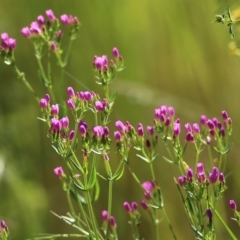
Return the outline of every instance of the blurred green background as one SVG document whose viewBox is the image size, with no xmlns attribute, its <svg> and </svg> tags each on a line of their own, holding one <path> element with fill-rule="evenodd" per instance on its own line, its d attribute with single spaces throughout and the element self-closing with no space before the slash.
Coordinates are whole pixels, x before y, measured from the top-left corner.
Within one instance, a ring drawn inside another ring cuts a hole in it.
<svg viewBox="0 0 240 240">
<path fill-rule="evenodd" d="M 135 127 L 140 122 L 148 126 L 153 123 L 154 109 L 162 105 L 173 106 L 182 123 L 199 121 L 199 115 L 204 114 L 210 117 L 221 117 L 221 110 L 227 110 L 233 120 L 234 130 L 232 138 L 233 146 L 228 158 L 228 172 L 232 173 L 227 182 L 229 188 L 219 206 L 223 215 L 230 227 L 240 237 L 240 231 L 236 224 L 231 220 L 232 214 L 228 206 L 229 199 L 235 199 L 240 206 L 239 152 L 240 141 L 239 134 L 239 92 L 240 86 L 239 75 L 240 63 L 239 58 L 230 54 L 228 46 L 230 40 L 226 26 L 211 23 L 216 13 L 223 13 L 230 1 L 156 0 L 145 1 L 139 0 L 93 0 L 89 1 L 77 0 L 65 1 L 20 0 L 0 0 L 0 32 L 8 32 L 10 36 L 17 39 L 16 59 L 18 67 L 22 70 L 40 97 L 44 96 L 46 90 L 39 81 L 36 72 L 36 65 L 32 46 L 28 40 L 21 36 L 20 30 L 35 20 L 38 15 L 44 15 L 46 9 L 52 9 L 57 17 L 64 13 L 78 16 L 82 24 L 79 37 L 74 44 L 71 64 L 67 68 L 68 72 L 91 90 L 102 93 L 96 84 L 92 67 L 93 56 L 106 54 L 110 55 L 112 47 L 118 47 L 123 56 L 127 67 L 118 77 L 118 97 L 112 117 L 112 122 L 120 119 L 124 121 L 129 120 Z M 12 70 L 1 61 L 0 66 L 1 83 L 0 92 L 0 218 L 5 219 L 10 228 L 13 239 L 24 239 L 39 233 L 67 233 L 75 231 L 50 214 L 50 210 L 64 215 L 67 210 L 67 202 L 60 183 L 53 174 L 53 168 L 64 164 L 51 147 L 49 139 L 46 137 L 47 129 L 45 125 L 37 120 L 40 111 L 32 96 L 16 77 Z M 179 239 L 194 239 L 173 180 L 173 176 L 178 177 L 179 172 L 160 157 L 155 162 L 155 168 L 165 201 L 166 209 Z M 142 194 L 127 171 L 124 178 L 115 184 L 113 214 L 115 215 L 119 226 L 119 239 L 130 239 L 127 215 L 122 206 L 123 201 L 138 201 L 142 199 Z M 148 180 L 149 173 L 142 162 L 132 154 L 132 167 L 136 169 L 142 181 Z M 151 234 L 150 221 L 144 211 L 140 228 L 145 239 L 154 239 Z M 101 210 L 107 207 L 107 192 L 103 189 L 100 196 L 100 202 L 95 206 L 100 218 Z M 167 225 L 164 221 L 159 226 L 162 239 L 172 239 Z M 66 76 L 66 86 L 73 86 L 77 91 L 86 90 L 70 77 Z M 189 148 L 185 160 L 189 166 L 194 167 L 194 151 Z M 218 221 L 216 226 L 219 239 L 229 239 Z M 57 86 L 58 71 L 56 67 L 53 71 Z M 160 156 L 165 153 L 160 147 Z M 233 0 L 232 7 L 238 7 Z"/>
</svg>

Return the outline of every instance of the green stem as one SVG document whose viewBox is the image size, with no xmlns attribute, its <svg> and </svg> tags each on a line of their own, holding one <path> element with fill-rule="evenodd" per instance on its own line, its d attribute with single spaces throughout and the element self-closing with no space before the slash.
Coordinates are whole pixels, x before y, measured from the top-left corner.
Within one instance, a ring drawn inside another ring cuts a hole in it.
<svg viewBox="0 0 240 240">
<path fill-rule="evenodd" d="M 91 201 L 91 197 L 88 189 L 86 192 L 87 201 L 87 205 L 91 221 L 91 222 L 93 229 L 96 240 L 100 239 L 99 238 L 98 233 L 96 222 L 96 221 L 92 206 Z M 84 177 L 83 175 L 84 181 L 84 185 L 86 189 L 88 184 L 87 177 L 87 173 L 84 173 Z"/>
<path fill-rule="evenodd" d="M 15 64 L 12 65 L 14 68 L 18 78 L 21 79 L 21 80 L 23 83 L 27 88 L 33 95 L 38 104 L 39 104 L 39 100 L 40 101 L 36 93 L 33 89 L 32 87 L 27 80 L 26 81 L 25 75 L 22 71 L 21 73 L 20 71 Z"/>
<path fill-rule="evenodd" d="M 108 198 L 108 219 L 110 218 L 112 209 L 112 196 L 113 184 L 113 180 L 110 179 L 109 181 L 109 185 Z M 105 239 L 107 240 L 108 238 L 109 228 L 109 224 L 107 224 L 106 233 L 106 237 Z"/>
<path fill-rule="evenodd" d="M 166 219 L 171 232 L 174 239 L 177 240 L 177 238 L 175 234 L 171 224 L 167 215 L 164 208 L 162 208 L 163 213 L 165 218 Z"/>
<path fill-rule="evenodd" d="M 80 212 L 84 219 L 84 221 L 87 227 L 89 235 L 91 232 L 91 230 L 88 219 L 87 218 L 86 214 L 82 205 L 82 203 L 78 196 L 76 189 L 75 187 L 75 193 L 77 200 L 80 210 Z"/>
<path fill-rule="evenodd" d="M 233 240 L 237 240 L 238 239 L 230 229 L 219 214 L 216 209 L 214 209 L 211 203 L 209 203 L 211 207 L 214 211 L 214 212 L 219 220 L 225 228 L 226 229 L 228 233 L 231 237 Z"/>
<path fill-rule="evenodd" d="M 74 217 L 76 215 L 75 212 L 72 202 L 70 195 L 70 185 L 69 188 L 67 192 L 67 198 L 68 204 L 72 215 L 73 213 Z"/>
<path fill-rule="evenodd" d="M 45 72 L 43 68 L 42 63 L 40 59 L 40 58 L 37 57 L 37 61 L 40 71 L 41 72 L 44 79 L 44 83 L 47 88 L 48 88 L 49 92 L 50 95 L 53 102 L 55 103 L 56 100 L 55 97 L 52 87 L 52 82 L 49 81 L 51 80 L 47 78 Z"/>
</svg>

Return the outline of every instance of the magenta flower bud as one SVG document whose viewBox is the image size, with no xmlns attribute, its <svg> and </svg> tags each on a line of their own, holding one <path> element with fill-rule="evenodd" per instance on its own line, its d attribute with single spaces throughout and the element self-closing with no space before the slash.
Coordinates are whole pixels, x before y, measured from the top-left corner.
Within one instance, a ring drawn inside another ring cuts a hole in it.
<svg viewBox="0 0 240 240">
<path fill-rule="evenodd" d="M 16 46 L 16 40 L 12 38 L 9 38 L 8 42 L 9 48 L 9 50 L 14 50 Z"/>
<path fill-rule="evenodd" d="M 63 128 L 67 129 L 69 126 L 69 119 L 66 115 L 66 117 L 64 117 L 61 119 L 60 120 L 62 128 Z"/>
<path fill-rule="evenodd" d="M 213 120 L 212 122 L 209 118 L 209 121 L 208 119 L 206 123 L 211 131 L 212 130 L 213 130 L 215 126 L 213 122 Z"/>
<path fill-rule="evenodd" d="M 60 16 L 60 19 L 63 25 L 69 25 L 70 23 L 70 19 L 68 15 L 64 14 Z"/>
<path fill-rule="evenodd" d="M 120 132 L 125 132 L 126 128 L 124 124 L 119 120 L 115 122 L 115 125 Z"/>
<path fill-rule="evenodd" d="M 106 55 L 103 55 L 102 58 L 103 66 L 107 66 L 108 64 L 108 59 Z"/>
<path fill-rule="evenodd" d="M 100 112 L 104 110 L 104 106 L 102 102 L 101 101 L 97 101 L 96 100 L 95 105 L 96 110 Z"/>
<path fill-rule="evenodd" d="M 169 126 L 171 122 L 170 117 L 167 117 L 165 122 L 165 126 L 168 127 Z"/>
<path fill-rule="evenodd" d="M 9 40 L 3 40 L 1 46 L 2 50 L 8 50 L 9 44 Z"/>
<path fill-rule="evenodd" d="M 61 39 L 63 36 L 63 31 L 61 30 L 59 30 L 56 34 L 57 39 Z"/>
<path fill-rule="evenodd" d="M 219 181 L 221 184 L 225 184 L 225 178 L 223 173 L 220 173 L 219 176 Z"/>
<path fill-rule="evenodd" d="M 186 177 L 179 176 L 178 178 L 178 182 L 181 187 L 183 186 L 186 181 Z"/>
<path fill-rule="evenodd" d="M 115 131 L 114 133 L 114 137 L 118 143 L 122 138 L 121 133 L 119 131 Z"/>
<path fill-rule="evenodd" d="M 160 108 L 159 109 L 155 109 L 155 116 L 157 119 L 161 119 L 160 118 L 161 113 Z"/>
<path fill-rule="evenodd" d="M 180 123 L 177 123 L 176 120 L 173 127 L 174 137 L 178 137 L 180 134 L 181 128 Z"/>
<path fill-rule="evenodd" d="M 76 95 L 77 98 L 83 101 L 85 100 L 84 93 L 85 92 L 80 91 L 82 92 L 77 92 Z"/>
<path fill-rule="evenodd" d="M 31 33 L 33 33 L 37 35 L 41 34 L 42 31 L 37 22 L 32 22 L 30 25 L 30 29 Z"/>
<path fill-rule="evenodd" d="M 155 184 L 154 181 L 146 181 L 142 183 L 142 186 L 144 189 L 145 190 L 144 195 L 147 200 L 150 200 L 152 196 L 152 192 L 153 192 L 155 188 Z"/>
<path fill-rule="evenodd" d="M 123 205 L 125 209 L 127 212 L 131 212 L 132 210 L 132 209 L 129 203 L 128 202 L 124 202 Z"/>
<path fill-rule="evenodd" d="M 40 99 L 40 105 L 41 109 L 46 109 L 48 105 L 48 104 L 45 98 L 41 98 L 43 99 Z"/>
<path fill-rule="evenodd" d="M 192 128 L 190 124 L 188 123 L 185 124 L 185 129 L 187 133 L 191 132 L 190 133 L 192 132 Z"/>
<path fill-rule="evenodd" d="M 52 116 L 57 115 L 59 114 L 59 105 L 57 104 L 53 105 L 51 107 L 51 115 L 54 115 Z"/>
<path fill-rule="evenodd" d="M 50 10 L 46 10 L 46 13 L 45 11 L 47 18 L 51 21 L 56 20 L 56 18 L 52 10 L 48 9 Z"/>
<path fill-rule="evenodd" d="M 224 109 L 222 112 L 222 117 L 225 122 L 228 118 L 228 115 L 226 111 Z"/>
<path fill-rule="evenodd" d="M 4 220 L 1 220 L 0 224 L 1 228 L 7 230 L 8 228 Z M 1 237 L 1 233 L 0 235 Z"/>
<path fill-rule="evenodd" d="M 45 100 L 47 101 L 48 104 L 50 102 L 50 98 L 49 94 L 46 94 L 45 96 Z"/>
<path fill-rule="evenodd" d="M 213 137 L 215 137 L 215 133 L 214 129 L 210 129 L 209 132 L 209 134 Z"/>
<path fill-rule="evenodd" d="M 68 87 L 67 90 L 67 91 L 69 98 L 71 98 L 75 97 L 75 92 L 73 88 L 72 87 Z"/>
<path fill-rule="evenodd" d="M 68 99 L 67 102 L 67 104 L 70 110 L 71 108 L 71 110 L 75 109 L 75 104 L 73 100 L 74 99 Z"/>
<path fill-rule="evenodd" d="M 190 167 L 189 169 L 188 167 L 186 175 L 186 179 L 188 182 L 192 182 L 193 178 L 193 171 Z"/>
<path fill-rule="evenodd" d="M 147 126 L 147 131 L 148 135 L 152 136 L 154 133 L 153 127 L 151 126 Z"/>
<path fill-rule="evenodd" d="M 43 16 L 41 15 L 37 17 L 37 23 L 41 26 L 45 24 L 45 21 Z"/>
<path fill-rule="evenodd" d="M 101 70 L 103 69 L 103 65 L 102 58 L 100 57 L 95 56 L 94 59 L 94 63 L 93 63 L 96 68 L 96 69 Z"/>
<path fill-rule="evenodd" d="M 146 143 L 146 147 L 149 148 L 151 147 L 151 144 L 149 140 L 147 138 Z"/>
<path fill-rule="evenodd" d="M 54 174 L 60 179 L 64 174 L 63 168 L 60 166 L 54 169 Z"/>
<path fill-rule="evenodd" d="M 180 124 L 180 119 L 178 117 L 175 121 L 175 123 Z"/>
<path fill-rule="evenodd" d="M 137 211 L 138 210 L 138 206 L 137 202 L 132 202 L 131 206 L 133 211 Z"/>
<path fill-rule="evenodd" d="M 115 46 L 112 51 L 112 54 L 114 58 L 118 58 L 119 56 L 119 52 L 117 48 Z"/>
<path fill-rule="evenodd" d="M 71 141 L 72 141 L 75 135 L 75 131 L 73 130 L 71 130 L 69 134 L 68 140 L 69 139 Z"/>
<path fill-rule="evenodd" d="M 197 163 L 197 173 L 204 173 L 205 172 L 204 169 L 203 163 Z"/>
<path fill-rule="evenodd" d="M 175 111 L 173 107 L 168 107 L 168 112 L 171 117 L 175 116 Z"/>
<path fill-rule="evenodd" d="M 207 121 L 207 117 L 205 115 L 201 115 L 200 118 L 200 123 L 203 125 L 205 125 Z"/>
<path fill-rule="evenodd" d="M 219 121 L 216 117 L 212 119 L 212 121 L 215 127 L 218 127 Z"/>
<path fill-rule="evenodd" d="M 126 121 L 125 128 L 125 130 L 127 133 L 132 132 L 134 131 L 134 127 L 128 122 L 130 121 Z"/>
<path fill-rule="evenodd" d="M 61 122 L 57 119 L 56 118 L 52 118 L 51 121 L 51 130 L 54 131 L 59 132 L 61 129 Z"/>
<path fill-rule="evenodd" d="M 212 222 L 212 212 L 210 208 L 209 207 L 206 211 L 206 215 L 209 220 L 210 225 Z"/>
<path fill-rule="evenodd" d="M 237 208 L 237 206 L 234 200 L 230 200 L 229 203 L 230 208 L 235 211 Z"/>
<path fill-rule="evenodd" d="M 57 50 L 57 46 L 56 42 L 52 41 L 50 41 L 50 48 L 52 52 L 58 51 Z"/>
<path fill-rule="evenodd" d="M 86 122 L 80 121 L 78 125 L 79 127 L 83 125 L 86 130 L 88 129 L 88 126 Z"/>
<path fill-rule="evenodd" d="M 1 36 L 1 40 L 4 41 L 8 41 L 9 38 L 8 33 L 2 33 Z"/>
<path fill-rule="evenodd" d="M 143 208 L 143 209 L 147 210 L 149 207 L 147 203 L 146 203 L 143 199 L 140 203 Z"/>
<path fill-rule="evenodd" d="M 188 132 L 185 139 L 186 142 L 194 142 L 194 137 L 192 133 L 190 132 Z"/>
<path fill-rule="evenodd" d="M 217 167 L 213 167 L 212 171 L 209 175 L 209 179 L 210 183 L 215 184 L 218 179 L 219 175 L 219 171 Z"/>
<path fill-rule="evenodd" d="M 222 124 L 219 122 L 218 121 L 217 127 L 220 131 L 222 128 Z"/>
<path fill-rule="evenodd" d="M 164 105 L 160 107 L 160 111 L 162 115 L 163 113 L 164 117 L 166 115 L 168 110 L 166 106 Z"/>
<path fill-rule="evenodd" d="M 103 133 L 103 129 L 102 126 L 96 126 L 92 128 L 92 131 L 94 135 L 98 138 L 101 138 L 102 137 L 104 132 Z"/>
<path fill-rule="evenodd" d="M 230 117 L 227 119 L 227 123 L 230 125 L 232 125 L 232 119 Z"/>
<path fill-rule="evenodd" d="M 161 122 L 165 122 L 165 115 L 161 113 L 159 117 L 159 118 Z"/>
<path fill-rule="evenodd" d="M 224 127 L 223 126 L 220 131 L 223 138 L 224 136 L 225 138 L 226 132 Z"/>
<path fill-rule="evenodd" d="M 92 95 L 89 91 L 85 91 L 87 92 L 84 92 L 84 99 L 89 102 L 92 100 Z"/>
<path fill-rule="evenodd" d="M 73 25 L 78 25 L 79 24 L 79 20 L 78 17 L 75 16 L 73 19 L 72 21 L 71 19 L 71 23 L 75 24 Z"/>
<path fill-rule="evenodd" d="M 198 124 L 196 123 L 194 123 L 192 129 L 193 127 L 193 133 L 197 133 L 196 134 L 200 133 L 200 128 Z"/>
<path fill-rule="evenodd" d="M 104 136 L 108 137 L 106 136 L 109 136 L 109 129 L 106 125 L 103 129 L 104 135 Z"/>
<path fill-rule="evenodd" d="M 116 228 L 117 226 L 115 219 L 113 216 L 110 216 L 110 220 L 109 218 L 110 225 L 112 228 Z"/>
<path fill-rule="evenodd" d="M 198 182 L 201 183 L 205 181 L 205 173 L 203 163 L 198 163 L 197 166 L 197 172 Z"/>
<path fill-rule="evenodd" d="M 140 123 L 138 125 L 138 135 L 139 137 L 143 137 L 144 135 L 143 125 Z"/>
<path fill-rule="evenodd" d="M 86 136 L 87 130 L 85 126 L 83 125 L 79 125 L 79 131 L 81 135 L 82 136 Z"/>
<path fill-rule="evenodd" d="M 108 212 L 105 210 L 103 210 L 102 213 L 102 218 L 103 222 L 106 222 L 108 219 Z"/>
<path fill-rule="evenodd" d="M 22 28 L 21 32 L 24 37 L 29 38 L 31 37 L 31 32 L 29 28 L 27 27 L 23 27 L 25 28 Z"/>
</svg>

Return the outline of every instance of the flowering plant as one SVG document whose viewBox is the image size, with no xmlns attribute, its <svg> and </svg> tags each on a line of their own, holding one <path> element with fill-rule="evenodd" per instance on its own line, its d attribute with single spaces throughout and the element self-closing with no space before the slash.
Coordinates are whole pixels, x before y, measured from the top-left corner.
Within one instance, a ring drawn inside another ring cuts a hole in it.
<svg viewBox="0 0 240 240">
<path fill-rule="evenodd" d="M 231 150 L 230 137 L 232 133 L 232 120 L 224 109 L 221 113 L 221 119 L 201 115 L 199 123 L 185 123 L 184 127 L 186 131 L 184 141 L 182 137 L 181 121 L 176 115 L 173 107 L 163 105 L 155 109 L 153 116 L 153 123 L 145 127 L 140 122 L 135 128 L 129 121 L 111 120 L 111 116 L 116 98 L 115 86 L 117 74 L 124 69 L 124 60 L 118 49 L 114 46 L 111 59 L 107 55 L 93 57 L 93 66 L 97 79 L 96 83 L 103 88 L 104 96 L 92 91 L 79 91 L 68 85 L 66 90 L 67 98 L 64 97 L 64 71 L 70 60 L 69 56 L 71 49 L 72 43 L 77 37 L 80 25 L 78 18 L 74 16 L 64 14 L 57 18 L 51 10 L 47 10 L 45 19 L 42 15 L 28 27 L 24 27 L 21 31 L 22 35 L 32 42 L 39 69 L 38 76 L 48 91 L 40 100 L 37 94 L 22 72 L 18 69 L 14 54 L 16 47 L 16 40 L 9 37 L 7 33 L 1 33 L 1 54 L 5 63 L 12 66 L 17 76 L 33 95 L 40 107 L 42 116 L 38 119 L 46 124 L 48 129 L 47 136 L 55 151 L 65 163 L 66 169 L 61 166 L 56 167 L 53 171 L 56 176 L 61 182 L 68 201 L 69 211 L 66 215 L 53 214 L 76 229 L 79 233 L 65 234 L 45 234 L 31 239 L 54 239 L 66 237 L 72 237 L 101 240 L 108 239 L 118 239 L 118 231 L 123 230 L 125 226 L 118 226 L 118 222 L 113 213 L 114 206 L 113 195 L 113 187 L 115 182 L 122 179 L 126 170 L 130 173 L 136 185 L 142 191 L 142 199 L 131 202 L 127 199 L 122 206 L 128 215 L 132 231 L 131 235 L 133 239 L 149 239 L 141 231 L 142 212 L 147 212 L 151 220 L 156 239 L 162 238 L 160 231 L 160 224 L 162 219 L 166 221 L 173 239 L 178 239 L 165 208 L 164 197 L 155 170 L 155 160 L 160 157 L 157 151 L 157 147 L 161 142 L 169 155 L 162 158 L 169 164 L 175 165 L 179 170 L 179 175 L 174 178 L 180 198 L 195 239 L 216 239 L 215 218 L 219 220 L 231 239 L 237 239 L 218 212 L 217 205 L 227 189 L 227 179 L 226 174 L 227 154 Z M 132 151 L 137 151 L 136 156 L 144 162 L 149 169 L 150 174 L 148 179 L 143 179 L 131 165 Z M 51 72 L 50 59 L 54 55 L 61 71 L 60 88 L 60 94 L 56 96 L 54 78 Z M 102 207 L 102 214 L 95 211 L 94 204 L 99 199 L 100 189 L 100 179 L 108 189 L 108 195 L 105 200 L 107 207 Z M 184 154 L 189 145 L 195 149 L 196 155 L 194 166 L 189 167 Z M 60 46 L 63 36 L 62 25 L 69 27 L 69 45 L 67 51 Z M 9 230 L 6 224 L 2 219 L 1 224 L 0 239 L 9 239 Z M 233 213 L 235 221 L 239 224 L 240 220 L 235 201 L 229 199 L 229 205 Z M 94 124 L 88 123 L 85 119 L 89 114 L 94 120 Z M 208 152 L 208 160 L 203 160 L 203 151 Z M 42 62 L 46 57 L 49 64 L 44 68 Z M 110 121 L 115 122 L 115 129 L 111 130 Z M 224 17 L 217 17 L 218 23 Z M 112 161 L 117 162 L 117 166 L 113 165 Z M 96 220 L 101 214 L 101 221 Z M 229 26 L 232 30 L 232 21 Z M 104 170 L 99 166 L 104 165 Z M 231 18 L 229 10 L 229 22 Z"/>
</svg>

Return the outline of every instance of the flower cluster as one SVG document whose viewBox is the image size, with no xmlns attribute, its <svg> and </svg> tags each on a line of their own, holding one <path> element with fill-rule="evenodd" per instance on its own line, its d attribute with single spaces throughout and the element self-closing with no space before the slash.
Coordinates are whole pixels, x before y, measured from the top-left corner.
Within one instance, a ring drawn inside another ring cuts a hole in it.
<svg viewBox="0 0 240 240">
<path fill-rule="evenodd" d="M 4 58 L 4 62 L 9 65 L 10 65 L 15 61 L 14 58 L 14 51 L 16 47 L 16 39 L 12 38 L 9 37 L 8 33 L 2 33 L 1 36 L 1 40 L 0 55 Z"/>
<path fill-rule="evenodd" d="M 124 63 L 123 58 L 120 54 L 118 49 L 115 46 L 112 50 L 113 59 L 109 60 L 107 56 L 106 55 L 98 56 L 94 56 L 93 64 L 95 71 L 97 71 L 98 74 L 97 79 L 98 79 L 97 83 L 104 86 L 107 85 L 109 85 L 115 77 L 117 72 L 122 71 L 124 66 Z"/>
<path fill-rule="evenodd" d="M 102 213 L 102 232 L 103 230 L 104 234 L 107 234 L 108 228 L 108 222 L 111 228 L 112 233 L 110 235 L 111 238 L 116 239 L 117 239 L 117 224 L 114 216 L 110 216 L 110 218 L 107 210 L 103 210 Z"/>
<path fill-rule="evenodd" d="M 1 52 L 8 53 L 8 52 L 12 52 L 16 47 L 16 39 L 12 38 L 11 39 L 8 35 L 8 33 L 2 33 L 1 36 Z"/>
<path fill-rule="evenodd" d="M 48 41 L 51 48 L 54 52 L 56 50 L 57 44 L 61 38 L 63 34 L 62 30 L 59 29 L 59 22 L 60 22 L 64 25 L 68 26 L 69 24 L 75 34 L 79 27 L 79 21 L 77 17 L 70 15 L 64 14 L 60 16 L 60 20 L 54 15 L 53 11 L 49 9 L 50 10 L 46 10 L 45 15 L 46 13 L 46 19 L 41 14 L 37 17 L 36 21 L 31 22 L 30 26 L 22 28 L 21 32 L 24 37 L 29 38 L 36 38 L 40 37 L 45 40 Z M 50 36 L 50 31 L 51 31 L 54 30 L 54 34 Z"/>
<path fill-rule="evenodd" d="M 224 174 L 219 172 L 218 168 L 214 166 L 208 176 L 207 175 L 205 171 L 203 163 L 197 163 L 196 169 L 198 169 L 194 177 L 194 171 L 190 168 L 188 168 L 185 176 L 180 176 L 178 179 L 178 181 L 179 185 L 183 187 L 183 186 L 187 187 L 190 183 L 190 185 L 195 184 L 206 184 L 208 187 L 209 183 L 214 184 L 220 184 L 221 187 L 224 187 L 225 183 L 225 181 Z"/>
</svg>

